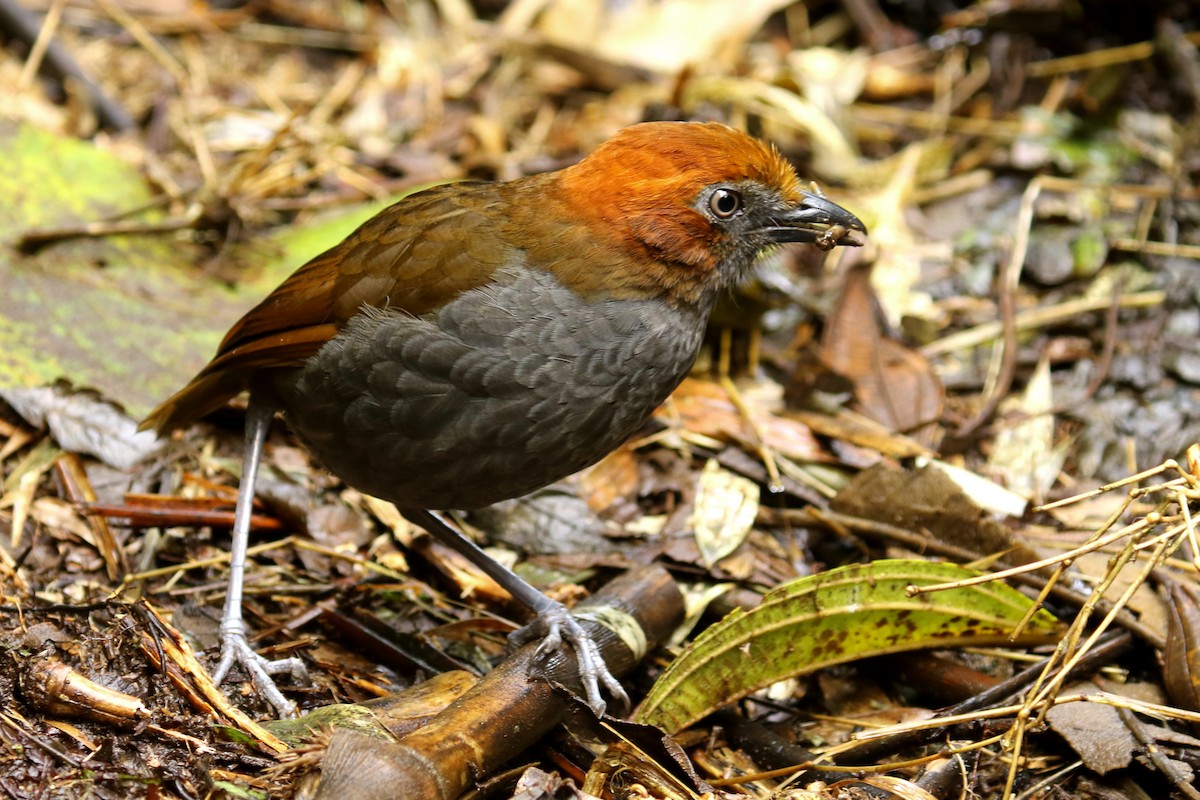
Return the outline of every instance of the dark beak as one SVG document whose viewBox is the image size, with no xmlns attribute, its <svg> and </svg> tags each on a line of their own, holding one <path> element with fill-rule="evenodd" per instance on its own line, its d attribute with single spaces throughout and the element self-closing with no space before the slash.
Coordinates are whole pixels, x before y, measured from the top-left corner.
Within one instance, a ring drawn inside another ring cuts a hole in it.
<svg viewBox="0 0 1200 800">
<path fill-rule="evenodd" d="M 813 242 L 826 251 L 838 245 L 859 246 L 863 243 L 849 235 L 854 232 L 865 234 L 866 230 L 862 222 L 850 212 L 820 195 L 805 191 L 799 204 L 794 208 L 775 216 L 765 231 L 775 243 L 800 242 Z"/>
</svg>

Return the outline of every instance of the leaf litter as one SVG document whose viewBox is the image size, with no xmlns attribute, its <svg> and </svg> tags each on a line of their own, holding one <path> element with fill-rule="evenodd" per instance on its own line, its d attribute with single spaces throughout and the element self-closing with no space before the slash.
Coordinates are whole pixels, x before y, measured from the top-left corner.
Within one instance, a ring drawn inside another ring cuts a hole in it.
<svg viewBox="0 0 1200 800">
<path fill-rule="evenodd" d="M 212 616 L 220 601 L 241 434 L 236 408 L 152 448 L 122 431 L 205 362 L 225 328 L 272 285 L 393 197 L 445 179 L 505 179 L 570 164 L 621 126 L 649 118 L 720 118 L 769 138 L 873 232 L 854 255 L 791 250 L 766 259 L 758 282 L 724 305 L 696 373 L 631 444 L 545 495 L 461 519 L 536 581 L 570 600 L 634 565 L 658 562 L 691 587 L 693 640 L 736 608 L 743 626 L 765 592 L 854 563 L 927 558 L 1000 574 L 1068 626 L 1056 645 L 998 649 L 955 639 L 938 668 L 903 670 L 909 655 L 868 643 L 813 671 L 808 647 L 837 626 L 796 624 L 764 670 L 720 673 L 696 710 L 740 702 L 653 748 L 631 728 L 572 729 L 567 750 L 538 742 L 491 789 L 502 796 L 646 793 L 796 796 L 789 779 L 817 798 L 867 782 L 896 796 L 959 796 L 1014 796 L 1018 784 L 1076 796 L 1137 786 L 1144 794 L 1194 796 L 1196 701 L 1197 470 L 1185 453 L 1200 437 L 1196 110 L 1200 96 L 1195 9 L 1170 0 L 1073 18 L 1067 4 L 963 4 L 939 17 L 932 4 L 757 2 L 630 2 L 153 4 L 109 1 L 43 4 L 57 43 L 136 124 L 116 133 L 73 84 L 35 76 L 42 45 L 13 43 L 0 60 L 11 109 L 0 129 L 9 202 L 1 212 L 0 578 L 5 658 L 0 670 L 0 787 L 13 796 L 200 796 L 210 793 L 303 796 L 330 732 L 313 733 L 279 762 L 259 701 L 234 680 L 231 703 L 204 688 Z M 246 601 L 263 652 L 304 657 L 313 683 L 286 689 L 306 710 L 392 695 L 450 667 L 484 673 L 503 659 L 513 608 L 384 505 L 337 484 L 280 429 L 271 437 Z M 661 649 L 626 682 L 640 695 L 681 656 Z M 898 637 L 904 615 L 868 593 L 861 616 Z M 945 683 L 952 665 L 992 688 L 957 691 Z M 781 745 L 770 752 L 751 746 L 751 734 Z"/>
</svg>

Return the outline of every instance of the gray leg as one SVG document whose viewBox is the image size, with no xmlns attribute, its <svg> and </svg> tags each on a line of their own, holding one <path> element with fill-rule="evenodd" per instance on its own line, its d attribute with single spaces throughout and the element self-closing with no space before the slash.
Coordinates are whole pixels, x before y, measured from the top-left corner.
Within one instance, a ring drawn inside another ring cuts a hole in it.
<svg viewBox="0 0 1200 800">
<path fill-rule="evenodd" d="M 213 675 L 214 682 L 220 684 L 236 662 L 243 667 L 260 693 L 276 710 L 280 717 L 296 716 L 296 706 L 282 694 L 270 676 L 287 672 L 298 682 L 307 682 L 307 673 L 302 661 L 296 657 L 270 661 L 255 653 L 247 640 L 242 611 L 243 588 L 255 483 L 264 444 L 274 410 L 259 403 L 251 396 L 246 415 L 245 444 L 242 476 L 237 500 L 232 538 L 230 569 L 227 594 L 220 627 L 222 646 L 221 659 Z"/>
<path fill-rule="evenodd" d="M 436 513 L 424 510 L 401 509 L 403 516 L 426 530 L 438 540 L 465 557 L 519 601 L 537 615 L 534 621 L 512 635 L 517 644 L 522 644 L 540 637 L 542 641 L 534 658 L 539 662 L 562 647 L 564 639 L 575 653 L 588 704 L 599 718 L 607 706 L 600 693 L 599 684 L 603 683 L 615 700 L 628 709 L 629 699 L 618 680 L 610 673 L 595 643 L 587 632 L 562 604 L 552 600 L 516 574 L 491 558 L 484 551 L 447 523 Z"/>
</svg>

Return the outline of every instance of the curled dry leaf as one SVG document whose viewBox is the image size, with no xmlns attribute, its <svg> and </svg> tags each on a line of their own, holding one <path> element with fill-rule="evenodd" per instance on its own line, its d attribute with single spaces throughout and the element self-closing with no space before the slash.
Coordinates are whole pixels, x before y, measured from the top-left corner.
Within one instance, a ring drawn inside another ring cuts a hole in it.
<svg viewBox="0 0 1200 800">
<path fill-rule="evenodd" d="M 1163 654 L 1163 670 L 1165 687 L 1172 701 L 1180 707 L 1195 711 L 1200 709 L 1200 591 L 1190 584 L 1172 582 L 1163 590 L 1167 606 L 1167 628 L 1166 647 Z"/>
<path fill-rule="evenodd" d="M 1009 398 L 1001 403 L 1001 411 L 1016 419 L 1013 423 L 1000 425 L 989 459 L 989 468 L 1011 490 L 1040 503 L 1055 483 L 1067 454 L 1067 446 L 1060 444 L 1056 446 L 1054 437 L 1055 426 L 1053 389 L 1048 359 L 1042 358 L 1020 397 Z"/>
<path fill-rule="evenodd" d="M 72 393 L 56 387 L 39 388 L 11 388 L 0 391 L 0 397 L 11 406 L 32 426 L 47 426 L 56 442 L 65 450 L 94 456 L 116 469 L 127 469 L 141 462 L 160 449 L 162 444 L 153 433 L 137 430 L 137 423 L 111 404 L 86 393 Z"/>
<path fill-rule="evenodd" d="M 745 541 L 751 530 L 758 510 L 760 492 L 757 484 L 720 467 L 715 459 L 710 459 L 705 465 L 698 482 L 693 513 L 689 521 L 705 566 L 711 568 L 719 561 L 733 552 Z"/>
<path fill-rule="evenodd" d="M 60 660 L 32 659 L 22 682 L 23 692 L 33 705 L 52 717 L 66 717 L 129 726 L 147 718 L 150 712 L 139 698 L 98 684 Z"/>
</svg>

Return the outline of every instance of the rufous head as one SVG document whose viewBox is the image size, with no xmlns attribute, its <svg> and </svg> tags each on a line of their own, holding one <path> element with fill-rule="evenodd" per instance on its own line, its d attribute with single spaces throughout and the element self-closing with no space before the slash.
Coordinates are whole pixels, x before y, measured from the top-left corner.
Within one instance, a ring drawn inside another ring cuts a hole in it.
<svg viewBox="0 0 1200 800">
<path fill-rule="evenodd" d="M 558 182 L 563 201 L 569 203 L 580 217 L 601 228 L 629 249 L 666 268 L 661 280 L 682 299 L 689 301 L 741 280 L 759 253 L 777 244 L 788 242 L 815 242 L 827 250 L 838 244 L 859 245 L 848 233 L 866 231 L 858 218 L 819 195 L 803 190 L 793 168 L 774 147 L 722 123 L 652 122 L 626 127 L 577 164 L 560 172 Z"/>
</svg>

